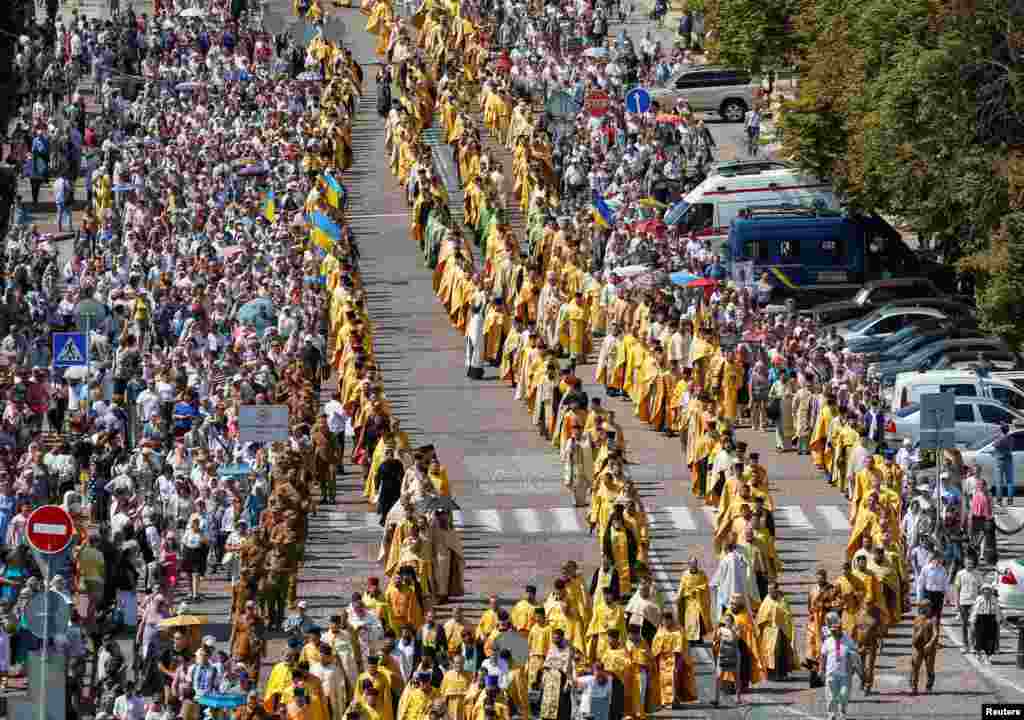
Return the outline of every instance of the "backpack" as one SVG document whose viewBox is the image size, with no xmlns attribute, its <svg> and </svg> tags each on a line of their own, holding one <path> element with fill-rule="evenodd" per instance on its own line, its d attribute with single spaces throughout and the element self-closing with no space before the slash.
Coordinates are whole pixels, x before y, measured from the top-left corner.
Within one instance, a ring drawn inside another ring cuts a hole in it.
<svg viewBox="0 0 1024 720">
<path fill-rule="evenodd" d="M 739 666 L 739 649 L 738 640 L 735 634 L 723 626 L 720 631 L 719 640 L 718 666 L 720 671 L 736 671 Z"/>
</svg>

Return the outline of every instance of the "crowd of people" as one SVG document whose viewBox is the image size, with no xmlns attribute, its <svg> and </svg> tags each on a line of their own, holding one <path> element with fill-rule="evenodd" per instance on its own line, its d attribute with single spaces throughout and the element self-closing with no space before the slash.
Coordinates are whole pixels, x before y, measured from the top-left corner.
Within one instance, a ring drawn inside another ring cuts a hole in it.
<svg viewBox="0 0 1024 720">
<path fill-rule="evenodd" d="M 0 592 L 13 611 L 0 633 L 0 671 L 18 675 L 38 644 L 21 615 L 45 583 L 26 545 L 27 517 L 37 506 L 60 502 L 75 520 L 75 540 L 50 569 L 49 586 L 73 605 L 71 625 L 54 642 L 69 660 L 69 713 L 121 720 L 197 719 L 204 708 L 233 707 L 237 720 L 276 716 L 297 720 L 504 720 L 512 717 L 623 719 L 698 701 L 695 645 L 711 647 L 719 683 L 740 701 L 765 679 L 784 680 L 803 669 L 828 691 L 829 713 L 845 714 L 853 676 L 871 693 L 879 648 L 913 607 L 911 691 L 933 689 L 943 606 L 957 605 L 965 648 L 988 658 L 998 649 L 999 608 L 972 555 L 960 561 L 934 543 L 924 504 L 912 493 L 914 451 L 884 447 L 880 398 L 859 360 L 805 322 L 764 309 L 755 290 L 727 282 L 716 252 L 697 236 L 662 222 L 672 187 L 710 161 L 714 139 L 684 104 L 644 113 L 579 114 L 568 128 L 533 108 L 536 95 L 625 87 L 640 73 L 664 75 L 668 66 L 649 36 L 634 54 L 626 38 L 609 39 L 607 10 L 583 5 L 561 15 L 531 4 L 521 19 L 502 4 L 425 2 L 406 20 L 389 0 L 369 0 L 362 8 L 382 62 L 376 81 L 390 167 L 411 203 L 410 230 L 452 325 L 465 334 L 467 377 L 480 380 L 491 365 L 553 449 L 569 498 L 585 510 L 601 561 L 589 579 L 577 562 L 566 562 L 545 596 L 533 585 L 509 608 L 496 595 L 475 625 L 464 616 L 465 560 L 442 450 L 410 443 L 384 392 L 342 177 L 354 164 L 351 124 L 364 88 L 364 70 L 346 49 L 315 33 L 305 49 L 261 31 L 258 14 L 239 3 L 159 4 L 154 19 L 128 14 L 97 26 L 79 20 L 50 44 L 25 50 L 94 69 L 101 112 L 92 115 L 78 93 L 68 109 L 31 96 L 21 151 L 33 187 L 50 176 L 51 142 L 59 134 L 67 176 L 86 175 L 85 243 L 59 264 L 52 239 L 30 229 L 19 238 L 33 258 L 7 288 L 0 348 L 12 368 L 0 450 L 0 530 L 6 543 Z M 777 452 L 798 452 L 850 502 L 848 558 L 832 579 L 823 567 L 808 594 L 808 621 L 801 642 L 785 592 L 768 469 L 735 433 L 743 425 L 774 433 Z M 630 452 L 615 405 L 679 445 L 695 499 L 716 511 L 711 575 L 693 557 L 670 598 L 655 584 L 648 510 L 630 475 Z M 379 514 L 381 574 L 323 621 L 310 615 L 298 582 L 313 512 L 338 500 L 336 481 L 347 463 L 363 474 L 363 497 Z M 972 522 L 991 521 L 993 507 L 984 480 L 949 453 L 942 483 Z M 226 644 L 203 634 L 190 609 L 204 597 L 203 580 L 222 571 L 229 580 L 231 637 Z M 90 366 L 64 372 L 47 355 L 51 329 L 81 327 L 87 313 Z M 247 441 L 243 407 L 287 405 L 288 437 L 267 443 Z M 423 132 L 435 124 L 454 155 L 465 206 L 458 214 Z M 316 25 L 332 12 L 317 0 L 297 0 L 293 11 Z M 671 286 L 665 276 L 683 269 L 707 281 L 697 291 Z M 277 629 L 289 640 L 264 682 L 261 672 Z M 591 362 L 605 398 L 589 395 L 577 371 Z M 131 658 L 115 639 L 125 626 L 137 626 Z M 130 99 L 121 87 L 135 72 L 143 82 Z M 522 237 L 511 228 L 510 208 L 526 218 Z"/>
</svg>

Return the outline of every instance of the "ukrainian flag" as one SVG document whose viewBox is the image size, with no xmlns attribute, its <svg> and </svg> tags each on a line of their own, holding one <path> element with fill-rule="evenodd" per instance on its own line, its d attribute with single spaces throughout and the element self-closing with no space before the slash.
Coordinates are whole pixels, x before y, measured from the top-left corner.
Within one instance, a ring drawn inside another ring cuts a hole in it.
<svg viewBox="0 0 1024 720">
<path fill-rule="evenodd" d="M 276 222 L 276 198 L 273 191 L 268 191 L 265 197 L 262 210 L 263 215 L 268 221 L 272 223 Z"/>
<path fill-rule="evenodd" d="M 341 235 L 341 228 L 332 220 L 321 212 L 314 212 L 311 217 L 311 235 L 314 242 L 320 247 L 326 251 L 330 251 L 334 245 L 334 241 L 340 239 Z"/>
<path fill-rule="evenodd" d="M 345 198 L 347 194 L 346 190 L 342 184 L 329 173 L 324 173 L 323 178 L 326 191 L 327 202 L 333 207 L 337 209 L 343 208 L 345 203 Z"/>
<path fill-rule="evenodd" d="M 592 197 L 592 212 L 595 222 L 601 227 L 607 229 L 615 226 L 616 220 L 614 212 L 602 196 L 595 190 Z"/>
</svg>

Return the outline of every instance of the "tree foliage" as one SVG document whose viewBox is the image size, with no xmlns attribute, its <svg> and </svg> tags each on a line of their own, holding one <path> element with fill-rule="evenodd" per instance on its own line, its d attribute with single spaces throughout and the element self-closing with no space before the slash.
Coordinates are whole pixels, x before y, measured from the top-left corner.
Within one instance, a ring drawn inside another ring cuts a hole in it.
<svg viewBox="0 0 1024 720">
<path fill-rule="evenodd" d="M 984 3 L 966 0 L 803 0 L 794 25 L 800 69 L 798 97 L 785 107 L 783 133 L 786 154 L 808 169 L 832 181 L 852 206 L 900 216 L 919 232 L 938 238 L 948 258 L 967 258 L 960 267 L 976 273 L 979 304 L 985 323 L 1009 337 L 1008 309 L 1019 306 L 1012 302 L 1001 304 L 1001 294 L 1015 288 L 1016 278 L 1004 277 L 1011 270 L 1023 279 L 1022 269 L 1006 262 L 990 263 L 986 259 L 1024 250 L 1019 212 L 1024 212 L 1024 76 L 1020 53 L 1024 45 L 1024 17 L 1013 0 Z"/>
<path fill-rule="evenodd" d="M 793 51 L 799 40 L 792 30 L 792 23 L 799 6 L 797 0 L 772 0 L 768 2 L 758 2 L 754 0 L 714 0 L 714 11 L 707 12 L 706 25 L 713 33 L 715 38 L 714 48 L 716 61 L 750 70 L 755 73 L 778 69 L 791 64 L 794 58 Z"/>
</svg>

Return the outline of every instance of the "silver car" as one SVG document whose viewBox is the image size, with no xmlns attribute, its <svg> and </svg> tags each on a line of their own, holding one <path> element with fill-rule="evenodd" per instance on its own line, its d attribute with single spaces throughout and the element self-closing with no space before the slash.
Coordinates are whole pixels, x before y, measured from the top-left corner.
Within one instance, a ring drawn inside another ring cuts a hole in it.
<svg viewBox="0 0 1024 720">
<path fill-rule="evenodd" d="M 1024 423 L 1024 414 L 991 399 L 979 397 L 957 397 L 955 405 L 955 421 L 954 440 L 957 447 L 968 447 L 987 439 L 998 433 L 1001 425 L 1011 425 Z M 912 403 L 898 410 L 887 422 L 886 439 L 890 445 L 897 444 L 908 438 L 916 445 L 920 438 L 921 430 L 920 403 Z"/>
<path fill-rule="evenodd" d="M 753 80 L 749 72 L 742 70 L 710 66 L 691 66 L 680 70 L 665 86 L 651 91 L 652 98 L 664 105 L 673 106 L 678 99 L 685 99 L 695 112 L 715 112 L 728 122 L 743 122 L 747 111 L 754 106 L 755 93 L 761 88 Z"/>
</svg>

